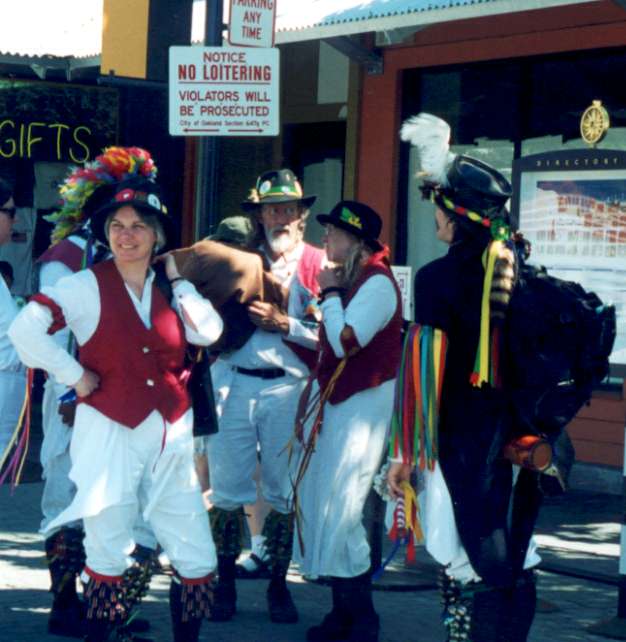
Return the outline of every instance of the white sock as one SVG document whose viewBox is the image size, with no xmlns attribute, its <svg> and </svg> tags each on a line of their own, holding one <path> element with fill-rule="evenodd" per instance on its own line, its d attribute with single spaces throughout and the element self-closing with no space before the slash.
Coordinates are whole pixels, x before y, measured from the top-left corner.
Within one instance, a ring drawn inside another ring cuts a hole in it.
<svg viewBox="0 0 626 642">
<path fill-rule="evenodd" d="M 263 560 L 265 559 L 267 555 L 265 543 L 266 537 L 262 535 L 256 535 L 251 538 L 252 549 L 252 553 L 253 553 Z"/>
</svg>

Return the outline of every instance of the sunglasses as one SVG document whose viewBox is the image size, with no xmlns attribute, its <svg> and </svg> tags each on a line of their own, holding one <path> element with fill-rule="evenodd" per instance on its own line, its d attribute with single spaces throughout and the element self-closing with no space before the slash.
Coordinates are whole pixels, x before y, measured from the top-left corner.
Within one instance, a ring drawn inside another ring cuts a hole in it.
<svg viewBox="0 0 626 642">
<path fill-rule="evenodd" d="M 14 218 L 16 214 L 16 207 L 9 208 L 1 207 L 0 208 L 0 212 L 3 212 L 7 214 L 12 218 Z"/>
</svg>

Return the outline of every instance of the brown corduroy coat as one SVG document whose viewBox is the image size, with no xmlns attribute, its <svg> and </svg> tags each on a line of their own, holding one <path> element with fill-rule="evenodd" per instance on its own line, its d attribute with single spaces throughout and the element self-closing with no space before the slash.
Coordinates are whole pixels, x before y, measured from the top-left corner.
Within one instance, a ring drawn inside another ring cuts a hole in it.
<svg viewBox="0 0 626 642">
<path fill-rule="evenodd" d="M 187 248 L 172 251 L 180 275 L 193 283 L 201 295 L 210 300 L 224 321 L 224 332 L 218 343 L 211 346 L 211 350 L 230 351 L 241 347 L 248 339 L 256 328 L 248 316 L 247 307 L 252 301 L 257 300 L 275 304 L 286 312 L 288 291 L 280 283 L 265 267 L 263 257 L 259 252 L 220 242 L 208 240 L 202 240 Z"/>
</svg>

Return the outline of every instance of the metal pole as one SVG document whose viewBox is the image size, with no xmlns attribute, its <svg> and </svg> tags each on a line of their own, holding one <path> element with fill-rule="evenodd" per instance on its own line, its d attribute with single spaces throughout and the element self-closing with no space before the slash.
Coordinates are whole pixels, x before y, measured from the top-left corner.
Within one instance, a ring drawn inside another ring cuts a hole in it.
<svg viewBox="0 0 626 642">
<path fill-rule="evenodd" d="M 587 630 L 593 634 L 614 639 L 619 639 L 626 640 L 626 425 L 625 427 L 622 496 L 622 520 L 620 536 L 620 551 L 618 585 L 618 595 L 617 616 L 603 620 L 587 627 Z"/>
<path fill-rule="evenodd" d="M 217 137 L 200 137 L 198 149 L 198 162 L 195 189 L 195 236 L 196 240 L 203 238 L 212 232 L 218 224 L 218 200 L 217 196 L 218 156 L 219 150 Z M 205 46 L 222 46 L 223 19 L 223 0 L 205 0 L 205 35 L 204 42 Z"/>
</svg>

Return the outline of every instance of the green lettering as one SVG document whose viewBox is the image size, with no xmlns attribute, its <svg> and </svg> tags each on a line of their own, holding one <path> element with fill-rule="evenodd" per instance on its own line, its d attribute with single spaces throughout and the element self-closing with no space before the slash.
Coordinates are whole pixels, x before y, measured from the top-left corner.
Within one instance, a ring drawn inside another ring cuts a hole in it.
<svg viewBox="0 0 626 642">
<path fill-rule="evenodd" d="M 86 131 L 88 135 L 91 135 L 91 130 L 86 126 L 79 126 L 74 129 L 73 136 L 74 141 L 84 149 L 84 156 L 81 158 L 76 157 L 70 147 L 69 151 L 69 155 L 73 162 L 80 163 L 87 161 L 89 158 L 90 154 L 88 145 L 82 140 L 79 139 L 78 134 L 82 130 Z"/>
<path fill-rule="evenodd" d="M 10 158 L 14 156 L 16 151 L 16 142 L 14 138 L 6 138 L 8 139 L 3 139 L 0 145 L 0 156 L 6 158 Z M 5 126 L 9 126 L 14 129 L 16 124 L 12 121 L 8 119 L 0 122 L 0 132 L 1 134 Z M 4 142 L 8 142 L 10 147 L 11 152 L 6 152 L 2 147 Z"/>
<path fill-rule="evenodd" d="M 61 143 L 62 131 L 70 129 L 71 128 L 67 125 L 59 123 L 55 123 L 48 126 L 52 129 L 57 129 L 56 138 L 56 154 L 57 160 L 61 160 L 62 157 L 61 152 Z"/>
<path fill-rule="evenodd" d="M 27 158 L 31 158 L 31 149 L 34 144 L 42 141 L 44 139 L 41 137 L 37 137 L 32 135 L 33 128 L 40 127 L 45 127 L 47 123 L 39 122 L 33 122 L 28 125 L 27 144 Z"/>
</svg>

